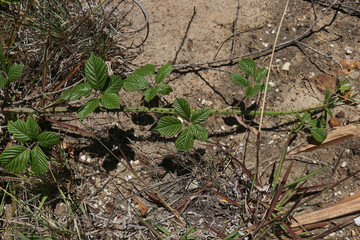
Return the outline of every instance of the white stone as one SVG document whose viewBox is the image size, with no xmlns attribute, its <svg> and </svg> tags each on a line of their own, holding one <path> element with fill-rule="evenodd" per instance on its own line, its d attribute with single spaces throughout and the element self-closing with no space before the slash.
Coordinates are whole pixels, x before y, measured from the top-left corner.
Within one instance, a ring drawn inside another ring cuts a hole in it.
<svg viewBox="0 0 360 240">
<path fill-rule="evenodd" d="M 353 52 L 352 53 L 352 48 L 348 46 L 343 49 L 345 49 L 345 53 L 348 55 L 352 54 Z"/>
<path fill-rule="evenodd" d="M 291 62 L 287 62 L 282 66 L 282 70 L 285 71 L 289 71 L 289 68 L 291 64 L 289 63 Z"/>
<path fill-rule="evenodd" d="M 264 42 L 261 44 L 265 47 L 268 47 L 269 44 Z"/>
<path fill-rule="evenodd" d="M 83 161 L 87 160 L 86 159 L 86 157 L 87 156 L 84 155 L 80 156 L 80 159 Z"/>
<path fill-rule="evenodd" d="M 345 168 L 347 164 L 348 163 L 344 161 L 341 165 L 342 168 Z"/>
</svg>

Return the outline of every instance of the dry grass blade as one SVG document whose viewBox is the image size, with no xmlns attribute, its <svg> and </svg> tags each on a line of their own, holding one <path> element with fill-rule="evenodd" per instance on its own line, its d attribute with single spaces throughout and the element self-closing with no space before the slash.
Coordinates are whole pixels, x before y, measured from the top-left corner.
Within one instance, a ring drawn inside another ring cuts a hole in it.
<svg viewBox="0 0 360 240">
<path fill-rule="evenodd" d="M 335 218 L 356 212 L 360 211 L 360 198 L 358 195 L 358 197 L 354 199 L 349 201 L 345 199 L 341 204 L 336 204 L 330 207 L 313 212 L 306 214 L 300 216 L 295 218 L 296 220 L 291 225 L 291 227 L 296 227 L 300 225 L 304 225 L 323 221 Z"/>
<path fill-rule="evenodd" d="M 340 127 L 330 132 L 329 132 L 327 137 L 322 143 L 317 145 L 313 144 L 310 144 L 297 150 L 294 150 L 287 154 L 290 154 L 288 155 L 296 154 L 300 152 L 307 152 L 312 151 L 330 146 L 338 144 L 354 136 L 360 138 L 360 126 L 351 124 L 353 125 L 349 125 L 341 127 Z"/>
</svg>

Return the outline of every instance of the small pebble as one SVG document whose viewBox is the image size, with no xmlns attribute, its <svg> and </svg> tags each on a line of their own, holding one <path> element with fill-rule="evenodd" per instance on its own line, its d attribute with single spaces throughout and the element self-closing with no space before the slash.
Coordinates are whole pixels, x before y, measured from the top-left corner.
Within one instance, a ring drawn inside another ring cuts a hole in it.
<svg viewBox="0 0 360 240">
<path fill-rule="evenodd" d="M 282 66 L 282 70 L 285 71 L 289 71 L 290 63 L 291 62 L 287 62 Z"/>
<path fill-rule="evenodd" d="M 268 47 L 269 43 L 262 42 L 264 43 L 261 44 L 265 47 Z"/>
<path fill-rule="evenodd" d="M 344 118 L 345 116 L 345 112 L 342 110 L 336 114 L 336 117 L 339 118 Z"/>
<path fill-rule="evenodd" d="M 353 53 L 352 51 L 352 48 L 348 46 L 346 47 L 345 48 L 345 52 L 348 56 L 349 55 Z"/>
<path fill-rule="evenodd" d="M 339 118 L 333 117 L 331 119 L 330 117 L 329 124 L 332 128 L 333 127 L 341 126 L 341 120 Z"/>
<path fill-rule="evenodd" d="M 344 161 L 343 163 L 342 161 L 341 167 L 344 168 L 345 168 L 347 164 L 348 163 Z"/>
<path fill-rule="evenodd" d="M 84 155 L 80 156 L 80 159 L 83 161 L 87 160 L 86 159 L 86 157 L 87 156 Z"/>
</svg>

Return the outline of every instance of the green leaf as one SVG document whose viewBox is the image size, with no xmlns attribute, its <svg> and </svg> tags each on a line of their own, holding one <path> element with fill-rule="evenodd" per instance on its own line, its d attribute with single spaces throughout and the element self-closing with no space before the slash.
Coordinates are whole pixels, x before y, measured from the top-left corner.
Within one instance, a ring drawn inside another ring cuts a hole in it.
<svg viewBox="0 0 360 240">
<path fill-rule="evenodd" d="M 254 81 L 259 83 L 264 79 L 265 79 L 266 76 L 268 72 L 266 68 L 264 67 L 265 68 L 258 69 L 255 71 L 254 76 Z"/>
<path fill-rule="evenodd" d="M 311 115 L 310 112 L 306 111 L 306 113 L 305 111 L 301 117 L 298 113 L 296 116 L 297 117 L 299 121 L 304 122 L 310 119 Z"/>
<path fill-rule="evenodd" d="M 208 119 L 210 112 L 208 109 L 198 109 L 200 110 L 196 110 L 195 113 L 192 114 L 191 118 L 191 122 L 194 123 L 200 123 Z"/>
<path fill-rule="evenodd" d="M 82 121 L 87 115 L 89 115 L 91 113 L 98 107 L 100 100 L 99 98 L 94 98 L 90 100 L 81 107 L 78 112 L 78 115 Z"/>
<path fill-rule="evenodd" d="M 118 93 L 120 90 L 123 84 L 123 81 L 121 77 L 117 75 L 113 75 L 109 77 L 111 78 L 110 79 L 109 84 L 106 89 L 105 92 L 106 93 Z"/>
<path fill-rule="evenodd" d="M 148 64 L 143 67 L 135 70 L 134 73 L 135 74 L 145 77 L 143 76 L 152 76 L 154 74 L 155 70 L 155 66 L 151 64 Z"/>
<path fill-rule="evenodd" d="M 36 175 L 40 176 L 48 170 L 47 163 L 47 157 L 39 146 L 35 146 L 31 151 L 31 162 L 30 160 L 32 170 Z"/>
<path fill-rule="evenodd" d="M 201 141 L 206 142 L 207 142 L 208 138 L 208 134 L 205 128 L 199 124 L 192 124 L 190 127 L 190 129 L 195 138 L 196 138 Z"/>
<path fill-rule="evenodd" d="M 62 99 L 66 101 L 72 101 L 77 100 L 84 96 L 85 97 L 89 97 L 93 88 L 92 87 L 89 83 L 81 83 L 74 88 L 76 89 L 68 89 L 65 93 L 61 98 Z"/>
<path fill-rule="evenodd" d="M 104 87 L 106 82 L 107 76 L 107 67 L 105 63 L 101 58 L 96 56 L 92 53 L 90 57 L 85 64 L 85 72 L 86 78 L 92 87 L 97 90 L 102 90 Z"/>
<path fill-rule="evenodd" d="M 252 59 L 248 58 L 243 58 L 245 59 L 240 60 L 238 64 L 239 67 L 245 74 L 252 75 L 255 73 L 256 65 L 254 61 Z"/>
<path fill-rule="evenodd" d="M 180 98 L 176 98 L 173 104 L 173 107 L 175 111 L 177 114 L 185 119 L 189 119 L 190 117 L 191 112 L 189 102 L 188 104 L 187 100 Z"/>
<path fill-rule="evenodd" d="M 350 89 L 351 88 L 351 84 L 347 83 L 348 84 L 342 84 L 339 89 L 341 92 L 344 92 Z"/>
<path fill-rule="evenodd" d="M 234 74 L 230 74 L 230 77 L 233 82 L 239 85 L 247 87 L 248 86 L 250 86 L 248 79 L 243 75 L 239 73 L 232 73 Z"/>
<path fill-rule="evenodd" d="M 321 128 L 312 128 L 311 130 L 311 134 L 314 138 L 316 141 L 321 143 L 322 142 L 326 139 L 327 135 L 327 131 L 325 129 Z"/>
<path fill-rule="evenodd" d="M 248 97 L 252 97 L 256 95 L 257 91 L 258 90 L 250 86 L 248 86 L 245 91 L 245 96 Z"/>
<path fill-rule="evenodd" d="M 9 80 L 6 78 L 1 78 L 0 76 L 0 89 L 4 87 Z"/>
<path fill-rule="evenodd" d="M 30 116 L 26 122 L 26 127 L 28 135 L 32 138 L 30 139 L 36 139 L 40 131 L 40 127 L 37 122 L 36 120 L 35 120 L 31 117 Z"/>
<path fill-rule="evenodd" d="M 166 95 L 173 91 L 173 89 L 167 84 L 158 84 L 155 88 L 159 94 L 161 94 Z"/>
<path fill-rule="evenodd" d="M 102 106 L 108 109 L 116 109 L 120 108 L 120 98 L 117 93 L 105 92 L 101 97 L 101 102 Z"/>
<path fill-rule="evenodd" d="M 165 64 L 167 65 L 163 65 L 158 71 L 155 79 L 156 83 L 160 83 L 168 76 L 169 76 L 173 69 L 171 64 Z"/>
<path fill-rule="evenodd" d="M 18 119 L 17 121 L 13 122 L 14 121 L 9 121 L 8 124 L 8 131 L 14 135 L 14 137 L 16 140 L 25 142 L 27 141 L 31 141 L 31 134 L 28 132 L 26 124 L 24 121 Z"/>
<path fill-rule="evenodd" d="M 186 151 L 190 150 L 193 146 L 194 142 L 194 137 L 192 131 L 189 131 L 191 130 L 187 128 L 186 130 L 185 128 L 177 138 L 175 142 L 175 147 L 176 145 L 177 149 Z"/>
<path fill-rule="evenodd" d="M 324 102 L 325 104 L 330 103 L 331 97 L 331 90 L 327 89 L 329 90 L 326 91 L 325 98 Z"/>
<path fill-rule="evenodd" d="M 135 91 L 142 90 L 148 87 L 148 82 L 143 76 L 136 74 L 131 74 L 133 75 L 129 75 L 124 81 L 124 89 L 127 91 Z"/>
<path fill-rule="evenodd" d="M 16 173 L 19 172 L 25 168 L 29 160 L 30 156 L 30 151 L 24 146 L 17 145 L 9 147 L 2 152 L 0 156 L 0 161 L 3 167 L 8 170 Z"/>
<path fill-rule="evenodd" d="M 150 101 L 156 96 L 157 92 L 156 88 L 150 88 L 145 91 L 143 93 L 145 101 L 148 102 Z"/>
<path fill-rule="evenodd" d="M 319 119 L 313 119 L 309 121 L 308 120 L 308 125 L 312 128 L 319 128 L 321 124 Z"/>
<path fill-rule="evenodd" d="M 42 147 L 50 147 L 58 143 L 60 139 L 60 136 L 52 132 L 51 132 L 46 131 L 41 133 L 37 136 L 38 144 Z"/>
<path fill-rule="evenodd" d="M 161 134 L 165 136 L 172 136 L 180 132 L 182 128 L 182 122 L 178 119 L 174 117 L 169 116 L 165 116 L 165 117 L 160 118 L 158 122 L 156 127 L 153 129 L 159 132 Z"/>
<path fill-rule="evenodd" d="M 10 67 L 8 73 L 8 80 L 11 82 L 13 82 L 19 79 L 22 73 L 24 66 L 19 64 L 20 65 L 12 66 Z"/>
<path fill-rule="evenodd" d="M 254 89 L 258 92 L 260 91 L 263 92 L 265 91 L 265 87 L 266 83 L 260 83 L 256 85 L 255 84 Z M 272 88 L 270 84 L 268 84 L 267 90 L 270 90 Z"/>
</svg>

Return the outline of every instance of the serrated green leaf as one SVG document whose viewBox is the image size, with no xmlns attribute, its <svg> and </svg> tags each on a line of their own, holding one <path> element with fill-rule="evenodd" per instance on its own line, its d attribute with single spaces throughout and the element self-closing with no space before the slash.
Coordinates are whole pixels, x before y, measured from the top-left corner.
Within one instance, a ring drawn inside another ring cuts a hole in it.
<svg viewBox="0 0 360 240">
<path fill-rule="evenodd" d="M 156 88 L 151 88 L 147 89 L 147 90 L 143 92 L 144 98 L 145 101 L 148 102 L 150 101 L 156 96 L 157 92 Z"/>
<path fill-rule="evenodd" d="M 265 79 L 266 76 L 268 72 L 266 68 L 264 67 L 265 68 L 258 69 L 255 71 L 254 76 L 254 81 L 259 83 L 264 79 Z"/>
<path fill-rule="evenodd" d="M 31 167 L 32 171 L 37 175 L 40 176 L 48 170 L 47 163 L 47 157 L 39 146 L 35 146 L 31 151 L 31 161 L 30 159 Z"/>
<path fill-rule="evenodd" d="M 129 75 L 124 81 L 124 89 L 127 91 L 135 91 L 142 90 L 148 87 L 148 82 L 143 76 L 136 74 L 131 74 L 133 75 Z"/>
<path fill-rule="evenodd" d="M 248 58 L 243 58 L 245 59 L 240 60 L 238 64 L 239 67 L 245 74 L 252 75 L 255 73 L 256 65 L 254 61 L 252 59 Z"/>
<path fill-rule="evenodd" d="M 155 70 L 155 66 L 151 64 L 148 64 L 143 67 L 135 70 L 134 73 L 135 74 L 145 77 L 143 76 L 152 76 L 154 74 Z"/>
<path fill-rule="evenodd" d="M 192 114 L 191 118 L 191 122 L 194 123 L 200 123 L 208 119 L 210 112 L 208 109 L 198 109 L 200 110 L 196 110 L 195 113 Z"/>
<path fill-rule="evenodd" d="M 86 78 L 92 87 L 97 90 L 102 90 L 104 87 L 106 82 L 107 76 L 107 67 L 105 63 L 101 58 L 96 56 L 92 53 L 90 57 L 85 64 L 85 74 Z"/>
<path fill-rule="evenodd" d="M 167 76 L 169 76 L 173 69 L 171 64 L 165 64 L 167 65 L 163 65 L 158 71 L 155 79 L 156 83 L 158 83 L 158 84 L 162 82 Z"/>
<path fill-rule="evenodd" d="M 41 133 L 37 136 L 38 144 L 42 147 L 50 147 L 58 143 L 60 139 L 60 136 L 52 132 L 51 132 L 46 131 Z"/>
<path fill-rule="evenodd" d="M 153 129 L 159 132 L 161 134 L 165 136 L 172 136 L 180 132 L 182 128 L 182 122 L 178 119 L 174 117 L 169 116 L 165 116 L 165 117 L 160 118 L 158 122 L 156 127 Z"/>
<path fill-rule="evenodd" d="M 260 92 L 265 92 L 265 87 L 266 83 L 258 83 L 260 84 L 256 84 L 254 87 L 254 88 L 257 92 L 262 91 Z M 270 90 L 272 88 L 270 84 L 268 84 L 267 90 Z"/>
<path fill-rule="evenodd" d="M 78 113 L 77 113 L 81 120 L 82 120 L 88 115 L 94 111 L 98 106 L 100 102 L 100 99 L 98 98 L 93 98 L 86 103 L 79 109 Z"/>
<path fill-rule="evenodd" d="M 0 161 L 3 167 L 8 170 L 16 173 L 19 172 L 25 168 L 29 160 L 30 156 L 30 151 L 24 146 L 17 145 L 6 148 L 0 155 Z"/>
<path fill-rule="evenodd" d="M 239 73 L 232 73 L 234 74 L 230 74 L 230 77 L 233 82 L 239 85 L 247 87 L 248 86 L 250 86 L 250 84 L 247 78 L 241 74 Z"/>
<path fill-rule="evenodd" d="M 192 124 L 190 127 L 190 129 L 195 138 L 196 138 L 201 141 L 206 142 L 207 142 L 208 138 L 208 134 L 205 128 L 199 124 Z"/>
<path fill-rule="evenodd" d="M 312 128 L 311 130 L 311 134 L 316 141 L 321 143 L 322 142 L 326 139 L 327 135 L 327 131 L 325 129 L 319 128 Z"/>
<path fill-rule="evenodd" d="M 9 80 L 6 78 L 1 78 L 0 76 L 0 89 L 4 87 Z"/>
<path fill-rule="evenodd" d="M 308 125 L 312 128 L 316 128 L 320 127 L 320 120 L 318 119 L 313 119 L 309 121 L 308 120 Z"/>
<path fill-rule="evenodd" d="M 11 82 L 13 82 L 19 79 L 22 73 L 24 66 L 19 64 L 20 65 L 12 66 L 10 67 L 8 73 L 8 80 Z"/>
<path fill-rule="evenodd" d="M 81 83 L 74 88 L 76 89 L 68 89 L 65 93 L 61 98 L 63 100 L 68 101 L 72 101 L 77 100 L 84 96 L 85 97 L 89 97 L 93 88 L 92 87 L 89 83 Z"/>
<path fill-rule="evenodd" d="M 252 97 L 256 95 L 257 91 L 256 89 L 250 86 L 248 86 L 245 91 L 245 96 L 248 97 Z"/>
<path fill-rule="evenodd" d="M 120 108 L 120 98 L 117 93 L 111 93 L 105 92 L 101 97 L 100 101 L 101 101 L 102 106 L 108 109 L 116 109 Z"/>
<path fill-rule="evenodd" d="M 23 121 L 18 119 L 17 121 L 13 122 L 14 121 L 9 121 L 8 124 L 8 131 L 14 135 L 14 137 L 16 140 L 25 142 L 27 141 L 31 141 L 31 137 L 30 134 L 27 129 L 26 123 Z"/>
<path fill-rule="evenodd" d="M 173 89 L 167 84 L 158 84 L 155 88 L 159 94 L 161 94 L 166 95 L 173 91 Z"/>
<path fill-rule="evenodd" d="M 35 120 L 31 117 L 30 116 L 26 122 L 26 127 L 28 135 L 30 136 L 33 141 L 34 138 L 35 140 L 38 135 L 40 131 L 40 127 L 37 122 L 36 120 Z"/>
<path fill-rule="evenodd" d="M 105 91 L 105 93 L 118 93 L 120 90 L 123 84 L 123 80 L 122 80 L 121 76 L 116 75 L 112 75 L 111 77 L 110 75 L 110 80 L 108 85 Z"/>
<path fill-rule="evenodd" d="M 307 111 L 303 113 L 301 117 L 300 114 L 297 114 L 296 116 L 299 121 L 304 122 L 310 119 L 311 115 L 310 112 Z"/>
<path fill-rule="evenodd" d="M 176 98 L 173 104 L 173 107 L 175 111 L 179 116 L 183 117 L 183 118 L 188 120 L 190 117 L 191 111 L 189 103 L 185 99 L 181 98 Z"/>
<path fill-rule="evenodd" d="M 175 146 L 180 150 L 186 151 L 190 150 L 193 146 L 194 142 L 194 136 L 191 130 L 187 128 L 185 128 L 177 138 L 175 142 Z"/>
<path fill-rule="evenodd" d="M 305 121 L 309 120 L 311 116 L 310 112 L 306 111 L 307 112 L 304 112 L 302 117 L 303 121 Z"/>
</svg>

